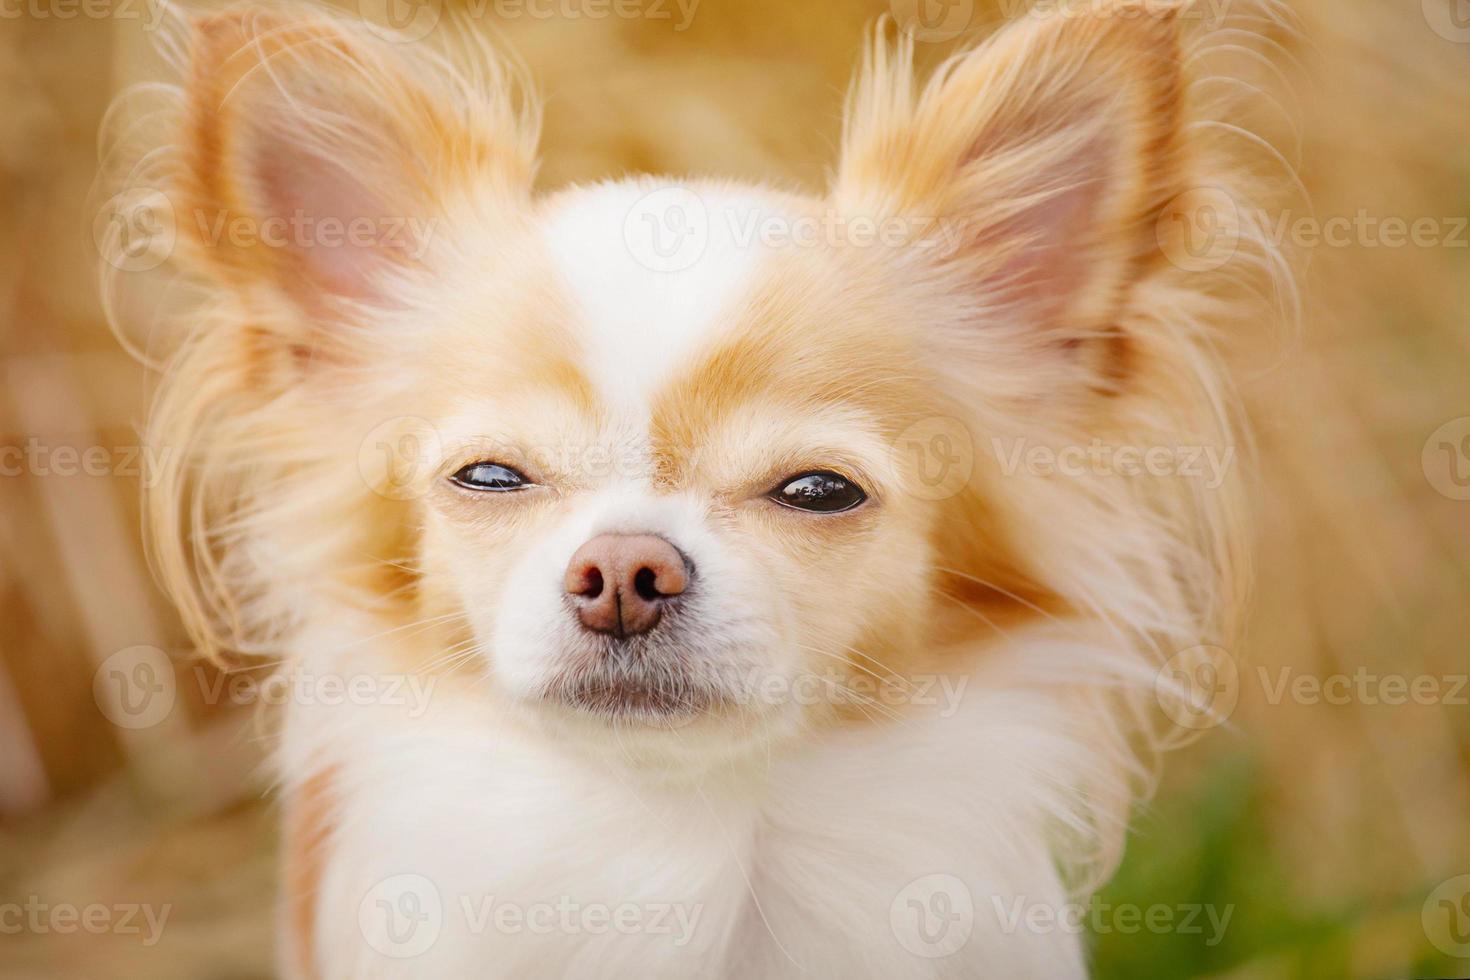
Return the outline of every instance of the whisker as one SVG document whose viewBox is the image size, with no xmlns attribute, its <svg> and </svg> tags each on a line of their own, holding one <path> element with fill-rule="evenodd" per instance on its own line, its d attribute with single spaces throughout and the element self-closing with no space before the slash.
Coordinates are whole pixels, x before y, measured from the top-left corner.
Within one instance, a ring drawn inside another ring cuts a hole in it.
<svg viewBox="0 0 1470 980">
<path fill-rule="evenodd" d="M 941 590 L 938 595 L 953 602 L 966 612 L 978 618 L 1006 639 L 1012 639 L 1011 634 L 1002 628 L 982 612 L 960 598 Z"/>
<path fill-rule="evenodd" d="M 945 566 L 935 565 L 935 569 L 944 573 L 954 575 L 993 590 L 1025 606 L 1059 625 L 1065 625 L 1062 620 L 1029 600 L 1006 589 L 995 583 L 963 571 Z"/>
<path fill-rule="evenodd" d="M 870 661 L 888 673 L 887 677 L 863 665 L 826 650 L 804 644 L 798 644 L 803 648 L 830 658 L 863 671 L 882 683 L 896 682 L 901 685 L 910 693 L 917 693 L 912 684 L 883 662 L 849 645 L 843 644 L 845 649 Z"/>
</svg>

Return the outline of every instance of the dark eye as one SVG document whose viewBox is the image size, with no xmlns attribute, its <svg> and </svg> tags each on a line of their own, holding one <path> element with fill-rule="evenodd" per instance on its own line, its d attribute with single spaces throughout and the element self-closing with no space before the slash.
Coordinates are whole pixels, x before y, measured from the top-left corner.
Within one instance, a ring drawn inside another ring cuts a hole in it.
<svg viewBox="0 0 1470 980">
<path fill-rule="evenodd" d="M 823 513 L 836 513 L 850 510 L 862 504 L 867 498 L 863 490 L 853 482 L 835 473 L 823 471 L 796 476 L 769 494 L 772 499 L 785 506 L 804 511 Z"/>
<path fill-rule="evenodd" d="M 531 485 L 525 477 L 514 469 L 496 463 L 483 461 L 470 464 L 457 471 L 450 479 L 455 484 L 468 490 L 501 492 L 519 490 Z"/>
</svg>

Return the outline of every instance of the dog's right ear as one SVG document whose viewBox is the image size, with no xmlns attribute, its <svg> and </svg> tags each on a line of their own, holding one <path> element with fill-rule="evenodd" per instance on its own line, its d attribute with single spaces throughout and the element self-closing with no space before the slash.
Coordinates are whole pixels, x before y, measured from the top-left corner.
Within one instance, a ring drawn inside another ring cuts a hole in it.
<svg viewBox="0 0 1470 980">
<path fill-rule="evenodd" d="M 1163 260 L 1157 228 L 1167 206 L 1187 188 L 1188 130 L 1184 123 L 1186 75 L 1176 0 L 1108 0 L 1082 8 L 1038 11 L 1002 28 L 985 45 L 947 61 L 920 94 L 913 89 L 910 45 L 891 53 L 882 34 L 851 100 L 843 155 L 833 193 L 843 212 L 886 219 L 903 216 L 912 227 L 940 230 L 949 247 L 933 249 L 923 275 L 947 286 L 951 309 L 965 311 L 964 324 L 933 340 L 946 359 L 980 357 L 998 369 L 995 382 L 1011 385 L 1027 399 L 1070 400 L 1092 390 L 1114 391 L 1128 374 L 1131 340 L 1120 325 L 1134 286 Z"/>
<path fill-rule="evenodd" d="M 322 14 L 298 16 L 247 8 L 204 18 L 190 25 L 187 42 L 186 127 L 180 171 L 171 196 L 181 234 L 207 274 L 236 289 L 276 291 L 318 320 L 338 300 L 387 305 L 392 276 L 423 261 L 440 218 L 457 199 L 502 200 L 511 205 L 528 196 L 534 168 L 536 126 L 518 111 L 502 68 L 480 65 L 470 78 L 421 43 L 391 43 L 359 23 Z"/>
</svg>

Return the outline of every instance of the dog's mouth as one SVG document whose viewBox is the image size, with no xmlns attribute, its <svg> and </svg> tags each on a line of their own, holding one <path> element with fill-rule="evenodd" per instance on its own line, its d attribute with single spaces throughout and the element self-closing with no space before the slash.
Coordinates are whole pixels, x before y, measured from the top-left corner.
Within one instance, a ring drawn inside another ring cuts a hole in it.
<svg viewBox="0 0 1470 980">
<path fill-rule="evenodd" d="M 719 699 L 708 688 L 674 676 L 606 676 L 593 674 L 569 677 L 549 686 L 542 697 L 578 711 L 613 721 L 641 721 L 666 724 L 692 719 L 709 712 L 719 704 Z"/>
<path fill-rule="evenodd" d="M 655 729 L 679 728 L 705 718 L 732 718 L 760 710 L 757 681 L 766 674 L 747 646 L 727 637 L 713 643 L 702 637 L 693 642 L 663 626 L 647 634 L 620 639 L 582 634 L 560 652 L 557 665 L 532 692 L 532 699 L 547 707 L 611 724 L 636 723 Z"/>
</svg>

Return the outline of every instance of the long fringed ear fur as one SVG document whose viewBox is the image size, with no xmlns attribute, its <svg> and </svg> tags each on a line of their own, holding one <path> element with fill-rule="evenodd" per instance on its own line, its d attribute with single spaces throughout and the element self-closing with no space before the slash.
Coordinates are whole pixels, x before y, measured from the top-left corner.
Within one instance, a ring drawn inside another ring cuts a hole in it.
<svg viewBox="0 0 1470 980">
<path fill-rule="evenodd" d="M 877 46 L 849 108 L 842 160 L 834 191 L 839 209 L 881 217 L 904 217 L 922 223 L 944 248 L 932 274 L 947 277 L 967 328 L 984 335 L 941 338 L 961 350 L 983 343 L 991 355 L 1012 358 L 1019 369 L 1012 377 L 1053 397 L 1068 397 L 1077 386 L 1107 387 L 1126 369 L 1127 345 L 1115 322 L 1129 287 L 1159 255 L 1154 228 L 1162 209 L 1185 188 L 1186 160 L 1180 134 L 1184 88 L 1174 8 L 1123 4 L 1094 14 L 1035 15 L 1002 30 L 989 44 L 948 61 L 916 99 L 911 92 L 909 52 Z"/>
<path fill-rule="evenodd" d="M 333 298 L 381 304 L 392 272 L 420 261 L 432 244 L 434 225 L 458 194 L 501 195 L 513 202 L 528 196 L 534 167 L 535 128 L 517 113 L 498 61 L 488 61 L 490 75 L 471 85 L 434 55 L 389 43 L 344 19 L 280 14 L 247 7 L 196 21 L 187 42 L 187 115 L 181 166 L 170 197 L 190 219 L 181 223 L 202 266 L 234 288 L 275 288 L 314 314 Z"/>
<path fill-rule="evenodd" d="M 449 40 L 465 48 L 392 43 L 357 19 L 315 8 L 247 6 L 193 19 L 182 15 L 163 42 L 181 78 L 177 87 L 147 86 L 130 123 L 147 130 L 151 145 L 108 147 L 132 166 L 127 183 L 163 194 L 175 216 L 174 264 L 201 300 L 169 322 L 163 379 L 150 412 L 148 440 L 160 462 L 145 500 L 151 559 L 201 653 L 211 657 L 230 651 L 274 653 L 271 639 L 288 626 L 303 595 L 322 567 L 353 567 L 363 554 L 389 553 L 397 542 L 346 540 L 361 527 L 383 534 L 407 524 L 392 502 L 369 492 L 351 462 L 323 456 L 349 450 L 348 439 L 324 439 L 358 406 L 389 394 L 399 350 L 413 332 L 413 298 L 442 250 L 454 251 L 456 222 L 489 228 L 528 211 L 538 129 L 534 104 L 483 35 L 469 28 Z M 292 526 L 320 532 L 271 550 Z M 337 518 L 352 507 L 374 511 L 356 523 Z M 114 262 L 103 295 L 115 292 L 121 263 Z"/>
</svg>

